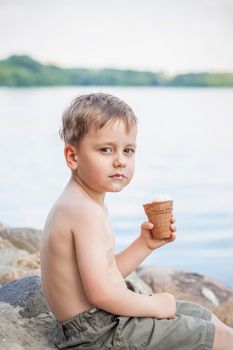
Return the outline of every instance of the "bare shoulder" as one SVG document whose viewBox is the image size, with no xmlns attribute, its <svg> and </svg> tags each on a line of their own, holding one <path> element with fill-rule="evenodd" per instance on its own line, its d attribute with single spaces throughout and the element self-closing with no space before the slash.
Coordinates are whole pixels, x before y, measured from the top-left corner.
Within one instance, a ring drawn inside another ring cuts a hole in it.
<svg viewBox="0 0 233 350">
<path fill-rule="evenodd" d="M 96 203 L 92 200 L 78 193 L 72 193 L 68 191 L 64 191 L 51 209 L 46 221 L 44 232 L 50 232 L 50 236 L 54 232 L 56 232 L 56 237 L 59 233 L 59 235 L 68 235 L 68 232 L 73 234 L 83 231 L 83 226 L 87 230 L 95 225 L 104 224 L 106 217 L 106 209 L 102 207 Z"/>
<path fill-rule="evenodd" d="M 54 231 L 59 232 L 68 231 L 70 230 L 69 219 L 69 218 L 71 214 L 71 208 L 68 203 L 60 199 L 55 202 L 48 215 L 47 218 L 44 229 L 44 233 L 50 233 Z"/>
</svg>

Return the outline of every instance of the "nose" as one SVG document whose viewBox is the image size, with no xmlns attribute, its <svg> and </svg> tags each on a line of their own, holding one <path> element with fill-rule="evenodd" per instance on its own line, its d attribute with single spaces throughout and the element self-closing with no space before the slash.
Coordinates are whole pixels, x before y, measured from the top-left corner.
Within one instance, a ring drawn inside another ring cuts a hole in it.
<svg viewBox="0 0 233 350">
<path fill-rule="evenodd" d="M 116 168 L 124 168 L 126 167 L 126 163 L 122 156 L 118 155 L 113 161 L 113 166 Z"/>
</svg>

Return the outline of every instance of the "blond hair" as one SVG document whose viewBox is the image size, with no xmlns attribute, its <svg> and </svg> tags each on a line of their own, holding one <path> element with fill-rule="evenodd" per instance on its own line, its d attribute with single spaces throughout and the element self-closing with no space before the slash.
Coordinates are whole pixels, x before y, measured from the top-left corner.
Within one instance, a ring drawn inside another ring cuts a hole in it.
<svg viewBox="0 0 233 350">
<path fill-rule="evenodd" d="M 103 93 L 91 93 L 93 94 L 82 95 L 75 98 L 62 114 L 62 126 L 59 132 L 60 135 L 65 144 L 71 144 L 77 147 L 84 136 L 87 134 L 91 127 L 98 129 L 103 127 L 110 121 L 122 120 L 125 124 L 127 132 L 134 126 L 137 124 L 137 119 L 132 109 L 122 100 L 112 95 Z"/>
</svg>

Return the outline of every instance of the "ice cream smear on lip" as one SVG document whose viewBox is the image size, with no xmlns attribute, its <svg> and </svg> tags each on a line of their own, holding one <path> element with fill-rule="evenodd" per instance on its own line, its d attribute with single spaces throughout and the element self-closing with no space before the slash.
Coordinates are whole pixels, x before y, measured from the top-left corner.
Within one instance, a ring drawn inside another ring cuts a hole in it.
<svg viewBox="0 0 233 350">
<path fill-rule="evenodd" d="M 125 180 L 124 182 L 122 181 L 114 181 L 112 184 L 112 190 L 113 192 L 117 192 L 121 190 L 124 186 L 125 184 Z"/>
<path fill-rule="evenodd" d="M 169 195 L 165 194 L 160 194 L 156 195 L 154 199 L 153 198 L 152 202 L 158 202 L 171 201 L 172 199 Z"/>
<path fill-rule="evenodd" d="M 112 184 L 112 190 L 113 192 L 117 192 L 120 191 L 121 187 L 122 188 L 121 184 L 117 183 L 113 183 L 115 184 Z"/>
<path fill-rule="evenodd" d="M 117 192 L 121 190 L 125 185 L 127 180 L 125 176 L 120 174 L 116 174 L 116 175 L 111 176 L 112 184 L 112 190 L 113 192 Z"/>
</svg>

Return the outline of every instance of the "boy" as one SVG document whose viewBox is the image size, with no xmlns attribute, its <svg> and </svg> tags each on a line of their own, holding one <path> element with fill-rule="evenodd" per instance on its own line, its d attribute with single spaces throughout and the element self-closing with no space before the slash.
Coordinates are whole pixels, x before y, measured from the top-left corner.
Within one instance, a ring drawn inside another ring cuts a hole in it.
<svg viewBox="0 0 233 350">
<path fill-rule="evenodd" d="M 137 123 L 132 109 L 125 103 L 112 95 L 98 93 L 77 97 L 64 112 L 61 135 L 65 143 L 64 153 L 67 164 L 71 171 L 71 178 L 61 195 L 49 213 L 45 226 L 41 244 L 41 266 L 44 291 L 49 305 L 57 320 L 57 329 L 53 341 L 59 349 L 146 349 L 171 350 L 212 349 L 216 350 L 232 348 L 233 340 L 232 330 L 226 326 L 209 311 L 198 305 L 185 302 L 176 302 L 174 296 L 168 293 L 158 293 L 148 296 L 128 289 L 124 279 L 155 249 L 174 240 L 176 229 L 174 225 L 175 219 L 171 216 L 171 238 L 164 240 L 153 240 L 151 232 L 153 225 L 148 222 L 142 223 L 139 237 L 127 248 L 114 256 L 114 236 L 108 220 L 108 214 L 104 202 L 106 192 L 120 192 L 133 178 L 136 143 Z"/>
</svg>

